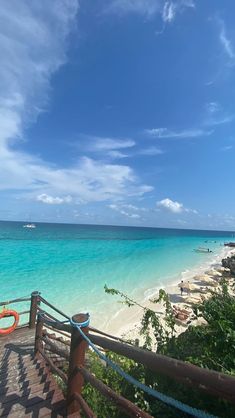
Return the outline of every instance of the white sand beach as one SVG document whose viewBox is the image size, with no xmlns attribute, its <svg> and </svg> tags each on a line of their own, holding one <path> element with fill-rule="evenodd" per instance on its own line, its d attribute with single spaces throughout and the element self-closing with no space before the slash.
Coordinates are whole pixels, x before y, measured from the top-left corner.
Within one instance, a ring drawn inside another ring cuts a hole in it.
<svg viewBox="0 0 235 418">
<path fill-rule="evenodd" d="M 179 282 L 162 287 L 168 294 L 171 302 L 174 307 L 176 314 L 181 319 L 177 320 L 176 329 L 176 334 L 178 335 L 186 330 L 189 325 L 195 325 L 201 323 L 202 320 L 194 319 L 192 315 L 192 305 L 205 299 L 210 297 L 210 291 L 219 285 L 218 281 L 222 276 L 223 270 L 221 260 L 235 254 L 235 250 L 224 246 L 219 255 L 215 257 L 213 261 L 198 268 L 197 271 L 192 271 L 182 275 L 184 291 L 181 297 Z M 108 325 L 106 331 L 114 335 L 127 339 L 134 339 L 139 338 L 139 333 L 141 326 L 141 319 L 143 315 L 143 308 L 135 306 L 131 307 L 125 307 L 118 312 L 115 318 L 112 319 Z M 142 306 L 153 310 L 158 313 L 163 320 L 164 308 L 162 304 L 156 304 L 151 302 L 154 298 L 158 297 L 159 287 L 154 293 L 151 293 L 151 297 L 138 301 Z M 232 288 L 228 280 L 229 291 L 233 292 Z"/>
</svg>

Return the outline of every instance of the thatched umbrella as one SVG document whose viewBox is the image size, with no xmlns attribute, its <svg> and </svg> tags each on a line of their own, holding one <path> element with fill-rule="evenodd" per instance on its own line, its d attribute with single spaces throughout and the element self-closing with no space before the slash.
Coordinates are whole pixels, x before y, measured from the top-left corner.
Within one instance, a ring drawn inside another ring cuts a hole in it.
<svg viewBox="0 0 235 418">
<path fill-rule="evenodd" d="M 189 282 L 185 283 L 183 287 L 188 290 L 190 291 L 194 290 L 199 289 L 198 286 L 193 283 L 192 283 L 188 281 Z"/>
<path fill-rule="evenodd" d="M 225 267 L 222 267 L 222 266 L 216 269 L 216 270 L 221 273 L 225 272 L 229 273 L 230 271 L 230 269 Z"/>
<path fill-rule="evenodd" d="M 184 300 L 185 302 L 190 304 L 194 304 L 202 302 L 201 298 L 199 297 L 200 298 L 195 298 L 191 296 L 187 296 Z"/>
<path fill-rule="evenodd" d="M 201 274 L 196 276 L 195 275 L 195 279 L 201 281 L 207 281 L 214 280 L 207 274 Z"/>
<path fill-rule="evenodd" d="M 222 275 L 223 274 L 216 270 L 209 270 L 205 273 L 211 276 L 216 276 L 221 277 Z"/>
</svg>

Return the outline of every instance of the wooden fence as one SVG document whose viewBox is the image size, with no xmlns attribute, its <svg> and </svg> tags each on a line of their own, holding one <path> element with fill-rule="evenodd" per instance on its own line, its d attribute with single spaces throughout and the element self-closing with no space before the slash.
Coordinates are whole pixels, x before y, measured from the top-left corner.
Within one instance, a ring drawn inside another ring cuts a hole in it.
<svg viewBox="0 0 235 418">
<path fill-rule="evenodd" d="M 8 302 L 1 302 L 0 306 L 23 302 L 30 302 L 29 310 L 20 312 L 20 315 L 29 315 L 28 322 L 21 326 L 27 326 L 35 329 L 35 345 L 34 352 L 35 356 L 42 356 L 53 373 L 57 374 L 67 387 L 67 404 L 68 414 L 76 413 L 79 418 L 81 410 L 86 417 L 96 417 L 82 396 L 83 385 L 87 382 L 107 398 L 114 403 L 130 417 L 150 418 L 149 414 L 141 410 L 131 402 L 118 394 L 94 376 L 86 365 L 85 357 L 88 345 L 76 327 L 72 327 L 69 323 L 64 323 L 64 319 L 70 319 L 67 315 L 43 298 L 39 292 L 33 292 L 30 298 L 21 298 L 12 300 Z M 89 326 L 82 328 L 83 333 L 87 335 L 92 343 L 102 349 L 110 351 L 129 358 L 159 374 L 167 376 L 188 386 L 193 387 L 211 395 L 228 400 L 235 405 L 235 379 L 227 375 L 203 368 L 140 348 L 125 342 L 120 338 L 108 334 Z M 78 313 L 72 317 L 74 322 L 81 323 L 87 319 L 87 314 Z M 68 374 L 61 367 L 61 358 L 67 366 Z M 63 316 L 63 320 L 57 318 Z"/>
</svg>

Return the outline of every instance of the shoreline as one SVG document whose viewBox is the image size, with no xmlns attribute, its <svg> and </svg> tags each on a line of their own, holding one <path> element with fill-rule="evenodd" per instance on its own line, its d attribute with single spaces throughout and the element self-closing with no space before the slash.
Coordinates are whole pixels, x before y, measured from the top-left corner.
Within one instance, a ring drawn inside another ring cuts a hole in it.
<svg viewBox="0 0 235 418">
<path fill-rule="evenodd" d="M 197 276 L 203 275 L 208 270 L 221 266 L 221 260 L 234 254 L 234 249 L 223 247 L 219 253 L 215 255 L 212 260 L 203 263 L 198 266 L 186 271 L 182 271 L 179 278 L 174 278 L 171 283 L 168 283 L 164 286 L 159 286 L 155 288 L 147 289 L 144 293 L 144 298 L 138 302 L 145 307 L 156 311 L 161 316 L 164 312 L 164 307 L 160 304 L 154 304 L 149 300 L 158 297 L 159 289 L 164 289 L 169 295 L 171 303 L 181 308 L 185 307 L 190 308 L 190 304 L 185 301 L 185 295 L 181 296 L 178 284 L 181 280 L 188 282 L 194 286 L 198 286 L 199 282 Z M 143 313 L 143 309 L 137 306 L 129 307 L 125 307 L 117 312 L 115 316 L 111 318 L 106 325 L 105 331 L 111 334 L 122 338 L 131 339 L 139 338 L 139 331 L 141 327 L 141 321 Z M 189 325 L 185 324 L 176 325 L 176 334 L 178 335 L 186 330 Z M 192 298 L 200 297 L 202 293 L 192 291 Z"/>
</svg>

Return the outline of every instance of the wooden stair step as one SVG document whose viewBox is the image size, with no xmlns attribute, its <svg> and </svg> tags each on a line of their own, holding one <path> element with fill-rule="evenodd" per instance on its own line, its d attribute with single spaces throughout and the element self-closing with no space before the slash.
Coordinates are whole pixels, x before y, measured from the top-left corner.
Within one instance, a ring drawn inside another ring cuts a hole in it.
<svg viewBox="0 0 235 418">
<path fill-rule="evenodd" d="M 34 369 L 37 373 L 37 370 L 39 370 L 41 366 L 40 363 L 35 363 L 29 362 L 31 363 L 26 364 L 21 367 L 13 367 L 7 370 L 8 369 L 3 370 L 2 373 L 0 371 L 0 381 L 12 376 L 17 376 L 21 374 L 25 374 L 30 371 Z"/>
<path fill-rule="evenodd" d="M 40 368 L 36 370 L 32 369 L 30 369 L 28 373 L 20 374 L 21 375 L 12 376 L 8 378 L 2 380 L 2 382 L 0 382 L 0 390 L 5 387 L 9 387 L 15 382 L 17 382 L 21 384 L 25 381 L 28 380 L 30 381 L 32 378 L 37 377 L 39 378 L 48 373 L 49 373 L 48 368 L 45 366 L 41 364 Z"/>
<path fill-rule="evenodd" d="M 38 376 L 38 377 L 42 376 L 45 372 L 44 367 L 40 367 L 42 368 L 36 370 L 32 369 L 25 373 L 24 373 L 17 375 L 8 377 L 10 378 L 3 379 L 0 383 L 0 388 L 3 387 L 8 387 L 12 385 L 14 383 L 12 382 L 17 382 L 21 383 L 25 381 L 25 380 L 29 380 L 34 376 Z"/>
<path fill-rule="evenodd" d="M 66 406 L 65 401 L 63 398 L 62 400 L 58 399 L 52 406 L 50 403 L 44 401 L 39 403 L 29 410 L 30 409 L 19 410 L 15 412 L 11 412 L 10 415 L 8 414 L 0 416 L 3 418 L 36 418 L 34 417 L 41 418 L 74 418 L 78 418 L 78 415 L 67 415 L 66 410 Z"/>
<path fill-rule="evenodd" d="M 17 412 L 22 410 L 26 412 L 30 412 L 34 409 L 38 409 L 38 404 L 43 402 L 44 404 L 49 406 L 57 403 L 63 400 L 64 402 L 64 397 L 61 391 L 57 387 L 53 387 L 53 389 L 46 393 L 44 393 L 41 391 L 28 396 L 18 397 L 18 403 L 16 399 L 14 399 L 13 402 L 8 402 L 4 404 L 0 407 L 0 417 L 10 413 Z"/>
<path fill-rule="evenodd" d="M 39 374 L 35 374 L 29 375 L 26 378 L 22 379 L 15 379 L 4 382 L 2 384 L 0 387 L 0 395 L 5 393 L 10 390 L 14 390 L 14 388 L 24 388 L 36 382 L 41 383 L 45 382 L 48 378 L 49 375 L 47 370 L 43 369 L 43 372 Z"/>
<path fill-rule="evenodd" d="M 30 380 L 27 380 L 23 382 L 13 382 L 11 386 L 6 387 L 2 387 L 0 391 L 0 397 L 8 394 L 15 391 L 23 391 L 27 389 L 36 385 L 44 384 L 49 381 L 51 380 L 50 377 L 49 373 L 45 373 L 44 375 L 40 376 L 32 376 Z"/>
<path fill-rule="evenodd" d="M 5 355 L 3 359 L 2 359 L 0 363 L 1 367 L 3 367 L 5 363 L 6 365 L 8 364 L 22 362 L 20 361 L 34 360 L 34 358 L 32 354 L 22 355 L 17 353 L 11 354 L 8 357 L 5 352 Z"/>
<path fill-rule="evenodd" d="M 43 392 L 41 393 L 46 393 L 52 390 L 52 389 L 56 389 L 57 387 L 56 383 L 51 381 L 52 380 L 48 380 L 48 381 L 42 384 L 36 383 L 35 384 L 23 389 L 17 390 L 10 392 L 5 395 L 0 396 L 0 407 L 5 403 L 9 402 L 13 402 L 14 399 L 18 400 L 19 398 L 28 397 L 32 395 L 33 394 Z"/>
<path fill-rule="evenodd" d="M 28 362 L 23 364 L 18 366 L 18 365 L 13 366 L 8 368 L 5 368 L 0 371 L 0 381 L 8 376 L 12 376 L 21 374 L 25 374 L 28 371 L 32 369 L 36 370 L 40 369 L 40 362 L 36 362 L 30 361 Z"/>
</svg>

